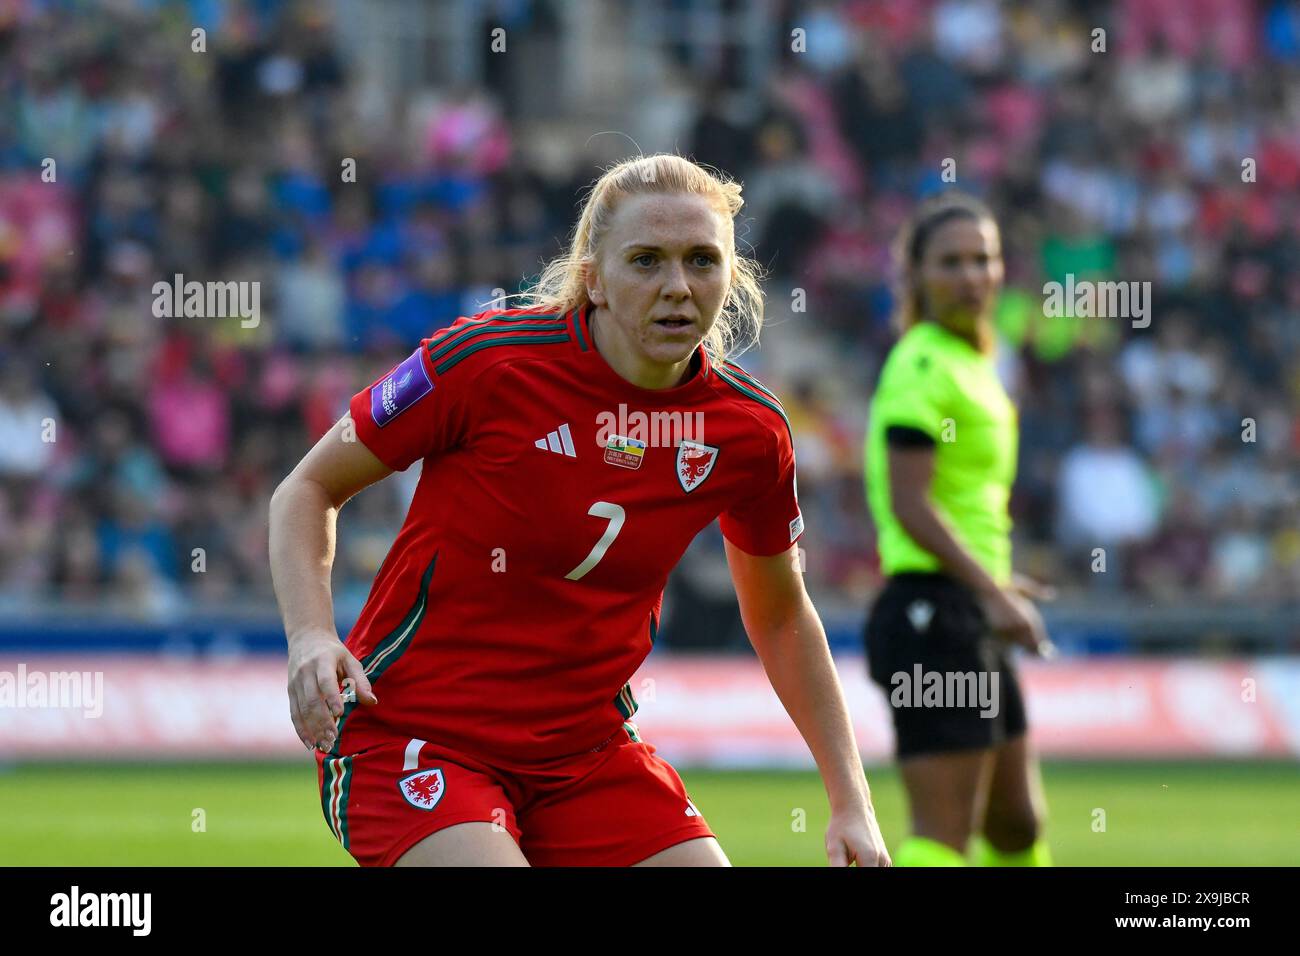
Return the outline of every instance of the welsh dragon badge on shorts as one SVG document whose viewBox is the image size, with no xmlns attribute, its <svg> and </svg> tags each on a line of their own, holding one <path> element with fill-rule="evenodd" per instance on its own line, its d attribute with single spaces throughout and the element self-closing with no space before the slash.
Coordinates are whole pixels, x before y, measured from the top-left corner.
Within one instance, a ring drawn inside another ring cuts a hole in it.
<svg viewBox="0 0 1300 956">
<path fill-rule="evenodd" d="M 692 441 L 682 440 L 678 447 L 676 462 L 676 470 L 679 481 L 685 492 L 689 493 L 706 480 L 716 463 L 719 452 L 719 448 Z"/>
<path fill-rule="evenodd" d="M 399 780 L 399 788 L 407 801 L 417 808 L 424 810 L 432 810 L 445 794 L 445 781 L 441 767 L 415 772 Z"/>
</svg>

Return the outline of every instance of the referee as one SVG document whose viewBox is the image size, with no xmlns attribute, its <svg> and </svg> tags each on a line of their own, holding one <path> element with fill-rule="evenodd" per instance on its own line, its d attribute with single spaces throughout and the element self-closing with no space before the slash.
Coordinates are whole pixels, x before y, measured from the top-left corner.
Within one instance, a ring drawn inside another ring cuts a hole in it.
<svg viewBox="0 0 1300 956">
<path fill-rule="evenodd" d="M 1051 865 L 1042 834 L 1044 813 L 1040 773 L 1027 741 L 1025 708 L 1008 645 L 1016 643 L 1044 655 L 1051 651 L 1041 618 L 1030 599 L 1050 597 L 1043 587 L 1012 572 L 1008 500 L 1017 462 L 1017 414 L 994 369 L 991 315 L 1003 278 L 999 230 L 988 208 L 971 197 L 951 191 L 924 201 L 901 231 L 896 249 L 901 282 L 897 320 L 903 334 L 886 359 L 871 406 L 866 442 L 866 484 L 886 583 L 871 609 L 864 635 L 870 672 L 891 703 L 899 764 L 910 807 L 912 833 L 894 856 L 897 866 L 963 865 L 973 835 L 976 861 L 984 865 Z"/>
</svg>

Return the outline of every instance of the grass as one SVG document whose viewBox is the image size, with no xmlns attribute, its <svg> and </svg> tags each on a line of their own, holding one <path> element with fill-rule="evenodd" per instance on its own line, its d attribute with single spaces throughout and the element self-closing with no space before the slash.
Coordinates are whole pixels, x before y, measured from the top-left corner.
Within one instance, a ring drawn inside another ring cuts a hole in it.
<svg viewBox="0 0 1300 956">
<path fill-rule="evenodd" d="M 312 764 L 26 765 L 0 768 L 0 865 L 352 865 L 351 859 L 334 840 L 322 819 Z M 1300 859 L 1300 769 L 1291 763 L 1052 763 L 1043 767 L 1050 810 L 1048 836 L 1059 865 L 1295 865 Z M 682 770 L 692 796 L 735 865 L 824 865 L 822 842 L 828 813 L 819 780 L 814 773 Z M 877 811 L 888 846 L 896 846 L 906 829 L 905 806 L 897 774 L 887 767 L 869 771 Z M 1093 831 L 1098 809 L 1105 811 L 1105 832 Z"/>
</svg>

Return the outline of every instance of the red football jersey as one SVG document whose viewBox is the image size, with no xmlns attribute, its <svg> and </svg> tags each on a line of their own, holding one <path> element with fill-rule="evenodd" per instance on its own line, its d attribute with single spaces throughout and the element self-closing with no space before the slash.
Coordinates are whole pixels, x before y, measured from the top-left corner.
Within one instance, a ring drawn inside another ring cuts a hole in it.
<svg viewBox="0 0 1300 956">
<path fill-rule="evenodd" d="M 346 645 L 365 667 L 381 703 L 373 707 L 347 706 L 337 752 L 349 752 L 342 735 L 366 737 L 366 730 L 432 741 L 482 756 L 528 762 L 581 753 L 607 740 L 637 708 L 628 683 L 653 646 L 666 579 L 695 535 L 718 517 L 725 537 L 748 554 L 766 556 L 787 551 L 802 532 L 790 427 L 776 397 L 736 365 L 712 363 L 701 345 L 693 376 L 669 390 L 645 390 L 621 378 L 593 347 L 587 309 L 562 315 L 515 309 L 462 318 L 424 341 L 410 357 L 352 399 L 350 409 L 359 439 L 388 466 L 398 471 L 423 458 L 423 471 L 404 523 L 380 570 Z"/>
</svg>

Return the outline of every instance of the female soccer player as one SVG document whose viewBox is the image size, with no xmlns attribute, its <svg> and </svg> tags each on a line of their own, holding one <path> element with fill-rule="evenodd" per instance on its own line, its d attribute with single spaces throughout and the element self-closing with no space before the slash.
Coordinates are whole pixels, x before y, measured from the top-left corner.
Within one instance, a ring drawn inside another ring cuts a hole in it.
<svg viewBox="0 0 1300 956">
<path fill-rule="evenodd" d="M 740 186 L 676 155 L 658 155 L 621 162 L 599 178 L 585 205 L 568 253 L 546 267 L 526 309 L 490 310 L 433 333 L 412 355 L 351 400 L 350 411 L 303 459 L 272 497 L 270 540 L 273 578 L 288 637 L 290 714 L 302 741 L 317 748 L 323 812 L 334 834 L 362 865 L 729 865 L 676 772 L 636 733 L 631 679 L 655 640 L 665 579 L 697 532 L 719 518 L 745 625 L 776 692 L 807 742 L 821 771 L 832 811 L 825 846 L 832 864 L 889 865 L 824 632 L 797 570 L 795 543 L 802 532 L 790 431 L 781 405 L 763 385 L 724 357 L 731 343 L 761 326 L 762 298 L 753 264 L 736 253 L 732 220 L 742 205 Z M 330 577 L 336 512 L 356 492 L 420 459 L 424 466 L 410 509 L 346 644 L 339 642 L 332 617 Z M 639 420 L 638 412 L 659 427 L 617 435 L 610 422 Z M 698 426 L 689 437 L 673 434 L 684 421 Z"/>
<path fill-rule="evenodd" d="M 871 675 L 890 699 L 902 776 L 909 799 L 913 834 L 898 850 L 898 865 L 962 865 L 972 831 L 983 834 L 976 853 L 984 865 L 1049 865 L 1048 849 L 1040 836 L 1043 816 L 1039 771 L 1027 743 L 1025 712 L 1007 642 L 1017 643 L 1046 654 L 1050 649 L 1040 615 L 1028 598 L 1051 596 L 1044 588 L 1012 572 L 1008 502 L 1017 455 L 1017 413 L 993 369 L 991 312 L 1004 276 L 998 227 L 987 207 L 972 198 L 949 192 L 925 202 L 899 236 L 901 337 L 886 359 L 872 403 L 866 442 L 867 491 L 887 583 L 871 608 L 865 636 Z"/>
</svg>

